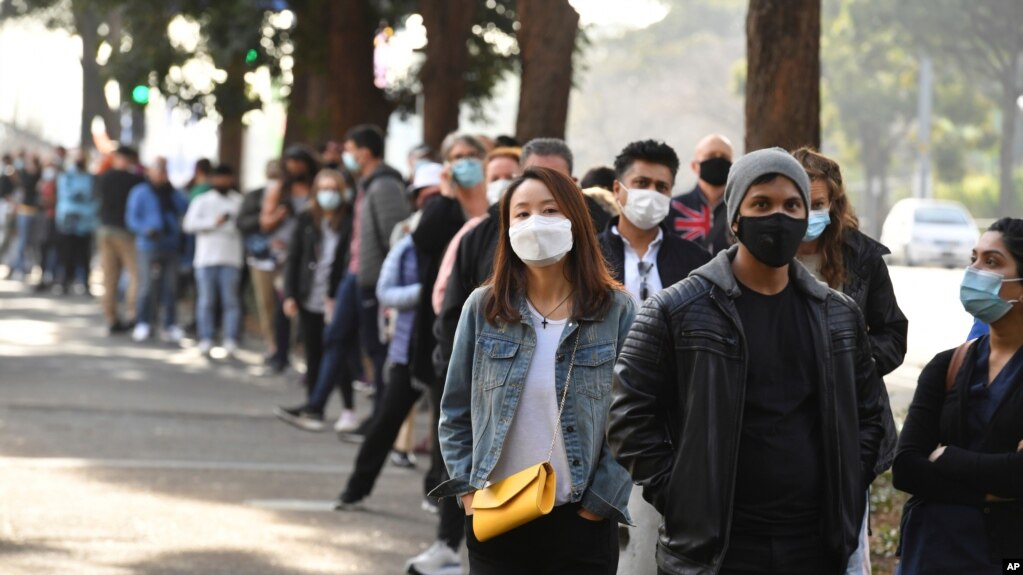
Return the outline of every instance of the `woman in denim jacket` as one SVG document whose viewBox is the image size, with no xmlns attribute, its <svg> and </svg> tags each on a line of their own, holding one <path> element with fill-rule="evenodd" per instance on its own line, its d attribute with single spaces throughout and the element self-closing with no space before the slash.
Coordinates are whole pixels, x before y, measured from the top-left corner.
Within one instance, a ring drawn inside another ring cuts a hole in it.
<svg viewBox="0 0 1023 575">
<path fill-rule="evenodd" d="M 605 433 L 614 360 L 635 315 L 635 304 L 607 272 L 581 192 L 569 177 L 544 167 L 528 170 L 508 188 L 500 205 L 501 234 L 492 279 L 469 297 L 460 319 L 442 401 L 439 434 L 441 450 L 451 479 L 436 489 L 433 496 L 459 496 L 466 511 L 466 535 L 471 573 L 615 573 L 618 561 L 617 522 L 629 522 L 627 506 L 632 480 L 609 454 Z M 555 509 L 549 514 L 483 543 L 472 532 L 473 492 L 546 459 L 552 440 L 556 438 L 550 461 L 556 472 Z M 570 366 L 574 365 L 560 422 L 557 414 Z"/>
</svg>

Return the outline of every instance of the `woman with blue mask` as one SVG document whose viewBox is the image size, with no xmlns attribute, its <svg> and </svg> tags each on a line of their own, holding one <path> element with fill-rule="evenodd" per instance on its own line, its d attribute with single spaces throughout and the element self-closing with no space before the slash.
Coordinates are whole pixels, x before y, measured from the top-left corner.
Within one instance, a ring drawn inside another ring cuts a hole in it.
<svg viewBox="0 0 1023 575">
<path fill-rule="evenodd" d="M 796 257 L 819 280 L 851 297 L 863 313 L 878 373 L 882 376 L 889 374 L 902 364 L 907 348 L 908 322 L 897 303 L 889 273 L 883 257 L 891 251 L 858 230 L 858 220 L 845 194 L 840 166 L 834 160 L 805 146 L 792 153 L 803 166 L 811 179 L 810 198 L 810 211 L 807 231 Z M 861 530 L 859 547 L 850 559 L 846 573 L 853 575 L 869 572 L 868 517 L 865 517 Z M 875 471 L 878 476 L 892 464 L 897 438 L 894 421 L 889 417 L 884 420 L 885 433 Z"/>
<path fill-rule="evenodd" d="M 913 495 L 904 508 L 901 529 L 901 574 L 943 573 L 1002 574 L 1002 558 L 1023 556 L 1023 387 L 1023 307 L 1018 303 L 1023 297 L 1023 219 L 1002 218 L 991 225 L 978 242 L 962 280 L 960 294 L 962 306 L 976 318 L 990 325 L 990 334 L 939 354 L 922 370 L 903 430 L 893 471 L 894 486 Z"/>
</svg>

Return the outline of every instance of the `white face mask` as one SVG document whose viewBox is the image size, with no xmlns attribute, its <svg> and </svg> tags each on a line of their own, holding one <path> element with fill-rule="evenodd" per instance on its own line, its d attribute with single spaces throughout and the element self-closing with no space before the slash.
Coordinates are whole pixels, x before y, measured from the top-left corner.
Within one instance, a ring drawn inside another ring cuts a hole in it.
<svg viewBox="0 0 1023 575">
<path fill-rule="evenodd" d="M 499 179 L 491 182 L 487 185 L 486 194 L 489 205 L 494 205 L 500 200 L 504 192 L 509 186 L 513 180 L 507 179 Z"/>
<path fill-rule="evenodd" d="M 566 218 L 535 215 L 511 226 L 509 230 L 510 243 L 515 254 L 526 264 L 532 267 L 546 267 L 559 261 L 573 248 L 573 241 L 571 221 Z"/>
<path fill-rule="evenodd" d="M 649 230 L 659 225 L 669 213 L 670 205 L 670 197 L 655 190 L 643 189 L 630 189 L 620 182 L 619 183 L 628 193 L 626 204 L 622 208 L 623 216 L 637 227 L 643 230 Z"/>
</svg>

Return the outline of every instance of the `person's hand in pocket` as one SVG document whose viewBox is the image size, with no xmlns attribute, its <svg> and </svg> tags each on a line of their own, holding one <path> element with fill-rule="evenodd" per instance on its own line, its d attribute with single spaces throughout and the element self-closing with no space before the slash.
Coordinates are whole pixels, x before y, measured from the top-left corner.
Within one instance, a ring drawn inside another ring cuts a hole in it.
<svg viewBox="0 0 1023 575">
<path fill-rule="evenodd" d="M 604 518 L 599 515 L 595 514 L 584 508 L 580 508 L 577 513 L 581 517 L 586 520 L 595 522 L 602 521 Z"/>
</svg>

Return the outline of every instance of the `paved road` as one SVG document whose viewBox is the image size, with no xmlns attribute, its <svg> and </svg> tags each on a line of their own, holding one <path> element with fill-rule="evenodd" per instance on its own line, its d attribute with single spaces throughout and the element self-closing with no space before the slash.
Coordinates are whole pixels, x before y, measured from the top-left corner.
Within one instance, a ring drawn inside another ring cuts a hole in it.
<svg viewBox="0 0 1023 575">
<path fill-rule="evenodd" d="M 193 349 L 173 348 L 164 344 L 136 345 L 127 338 L 107 338 L 97 303 L 83 298 L 38 297 L 21 292 L 20 284 L 0 281 L 0 573 L 41 575 L 71 573 L 84 575 L 175 574 L 227 574 L 401 573 L 405 560 L 432 543 L 436 517 L 421 510 L 421 473 L 387 466 L 366 512 L 334 512 L 329 509 L 354 459 L 355 447 L 338 442 L 332 434 L 307 434 L 279 423 L 269 413 L 274 404 L 296 402 L 302 391 L 284 378 L 262 374 L 257 352 L 242 353 L 237 361 L 206 360 Z"/>
<path fill-rule="evenodd" d="M 436 518 L 420 510 L 421 473 L 387 467 L 366 512 L 340 513 L 329 510 L 354 458 L 354 447 L 338 443 L 331 434 L 305 434 L 278 423 L 269 413 L 273 404 L 294 402 L 302 391 L 284 378 L 263 374 L 257 352 L 243 352 L 236 361 L 202 359 L 194 349 L 155 344 L 137 346 L 125 338 L 107 338 L 96 302 L 82 298 L 39 297 L 21 291 L 20 283 L 0 282 L 0 573 L 43 575 L 62 573 L 109 575 L 240 573 L 251 574 L 401 573 L 404 560 L 432 542 Z M 911 401 L 919 369 L 938 351 L 954 346 L 965 337 L 971 321 L 958 303 L 959 270 L 893 268 L 892 275 L 900 302 L 911 321 L 909 354 L 905 365 L 886 379 L 897 414 Z"/>
</svg>

